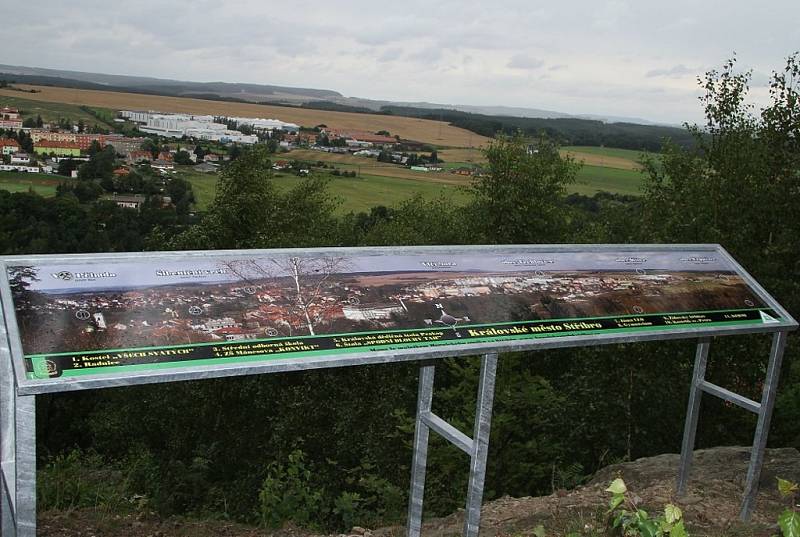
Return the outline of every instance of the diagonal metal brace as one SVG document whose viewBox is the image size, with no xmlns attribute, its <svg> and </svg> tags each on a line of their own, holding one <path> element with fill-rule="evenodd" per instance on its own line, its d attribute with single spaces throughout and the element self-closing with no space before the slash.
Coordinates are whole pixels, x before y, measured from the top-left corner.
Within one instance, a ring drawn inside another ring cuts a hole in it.
<svg viewBox="0 0 800 537">
<path fill-rule="evenodd" d="M 703 339 L 698 344 L 686 418 L 677 486 L 677 493 L 680 497 L 686 493 L 692 460 L 701 399 L 703 393 L 715 396 L 745 409 L 758 415 L 758 420 L 754 437 L 740 514 L 742 521 L 748 521 L 755 506 L 758 489 L 758 480 L 761 472 L 769 427 L 776 396 L 777 387 L 787 335 L 785 331 L 774 332 L 761 402 L 757 402 L 705 380 L 709 346 L 709 339 Z"/>
<path fill-rule="evenodd" d="M 408 537 L 419 537 L 421 533 L 424 490 L 429 432 L 432 430 L 470 456 L 470 473 L 463 534 L 467 537 L 478 537 L 482 500 L 486 468 L 497 362 L 497 353 L 482 356 L 473 439 L 431 411 L 433 390 L 434 365 L 423 365 L 420 370 L 420 375 L 412 470 L 412 478 L 408 512 L 407 533 Z"/>
<path fill-rule="evenodd" d="M 474 444 L 473 440 L 446 421 L 432 412 L 426 412 L 419 417 L 430 429 L 436 432 L 441 436 L 469 455 L 472 455 L 474 448 Z"/>
</svg>

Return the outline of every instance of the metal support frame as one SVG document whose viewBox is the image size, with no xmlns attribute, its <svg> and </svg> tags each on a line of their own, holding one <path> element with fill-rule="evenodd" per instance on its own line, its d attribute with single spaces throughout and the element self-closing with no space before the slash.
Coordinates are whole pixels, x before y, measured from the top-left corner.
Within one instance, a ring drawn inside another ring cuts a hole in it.
<svg viewBox="0 0 800 537">
<path fill-rule="evenodd" d="M 697 349 L 686 417 L 677 485 L 677 493 L 680 497 L 686 493 L 693 456 L 701 399 L 704 392 L 741 407 L 758 415 L 758 419 L 751 452 L 740 515 L 741 520 L 748 521 L 755 507 L 758 487 L 772 414 L 775 402 L 783 355 L 786 343 L 787 331 L 777 331 L 773 336 L 766 377 L 760 403 L 730 391 L 705 380 L 705 375 L 710 343 L 709 339 L 700 340 Z"/>
<path fill-rule="evenodd" d="M 473 437 L 469 437 L 432 412 L 432 405 L 435 365 L 425 363 L 420 370 L 417 412 L 413 448 L 413 456 L 407 527 L 407 537 L 419 537 L 421 533 L 425 478 L 426 472 L 429 431 L 434 431 L 470 456 L 470 469 L 463 535 L 467 537 L 477 537 L 479 532 L 481 509 L 488 451 L 498 353 L 490 353 L 482 356 Z"/>
<path fill-rule="evenodd" d="M 17 394 L 10 354 L 7 347 L 0 346 L 0 445 L 0 534 L 4 537 L 36 537 L 36 426 L 35 395 L 21 396 Z M 5 337 L 5 326 L 0 326 L 0 336 Z"/>
</svg>

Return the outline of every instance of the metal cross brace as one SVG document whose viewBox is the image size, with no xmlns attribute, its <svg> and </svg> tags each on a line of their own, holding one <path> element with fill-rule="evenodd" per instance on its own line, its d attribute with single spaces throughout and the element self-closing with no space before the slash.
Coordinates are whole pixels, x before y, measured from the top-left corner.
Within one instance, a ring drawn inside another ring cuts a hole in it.
<svg viewBox="0 0 800 537">
<path fill-rule="evenodd" d="M 435 414 L 431 411 L 434 382 L 434 365 L 430 364 L 423 365 L 420 369 L 420 373 L 417 412 L 413 448 L 412 474 L 408 513 L 407 532 L 408 537 L 419 537 L 421 532 L 425 477 L 426 472 L 429 431 L 433 430 L 470 456 L 470 470 L 463 535 L 467 537 L 478 537 L 489 440 L 495 381 L 498 355 L 494 353 L 482 355 L 473 438 L 469 437 Z"/>
<path fill-rule="evenodd" d="M 749 520 L 755 505 L 759 481 L 772 413 L 774 407 L 783 354 L 786 342 L 787 331 L 774 332 L 765 382 L 760 403 L 749 399 L 705 380 L 705 374 L 710 343 L 708 338 L 700 340 L 697 348 L 684 432 L 676 493 L 680 496 L 685 495 L 692 461 L 701 400 L 703 392 L 720 398 L 757 414 L 758 418 L 745 485 L 740 517 L 744 521 Z"/>
</svg>

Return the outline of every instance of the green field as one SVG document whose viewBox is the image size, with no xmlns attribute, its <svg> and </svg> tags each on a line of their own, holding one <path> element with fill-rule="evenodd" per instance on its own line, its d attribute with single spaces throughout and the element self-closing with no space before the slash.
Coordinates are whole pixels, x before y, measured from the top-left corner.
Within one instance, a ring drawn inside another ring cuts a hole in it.
<svg viewBox="0 0 800 537">
<path fill-rule="evenodd" d="M 329 188 L 332 194 L 340 198 L 341 204 L 339 208 L 340 213 L 367 211 L 372 207 L 377 205 L 394 206 L 416 194 L 420 194 L 427 199 L 434 199 L 445 192 L 454 203 L 459 203 L 466 199 L 464 193 L 455 186 L 429 182 L 424 180 L 416 180 L 363 174 L 358 177 L 343 177 L 329 176 L 330 180 Z M 287 189 L 299 179 L 294 176 L 275 177 L 275 183 Z"/>
<path fill-rule="evenodd" d="M 402 177 L 378 175 L 363 173 L 354 178 L 324 174 L 330 181 L 329 187 L 332 194 L 341 200 L 340 213 L 367 211 L 375 205 L 393 206 L 417 194 L 432 199 L 444 193 L 455 203 L 466 202 L 467 196 L 458 185 L 435 180 L 434 176 L 423 173 L 414 173 L 398 166 L 398 172 Z M 578 172 L 576 182 L 568 187 L 568 192 L 591 196 L 600 191 L 630 195 L 641 195 L 643 176 L 638 170 L 625 169 L 584 164 Z M 59 181 L 58 176 L 4 172 L 0 174 L 0 189 L 16 192 L 31 190 L 45 196 L 52 196 Z M 178 176 L 192 182 L 198 210 L 206 210 L 214 199 L 218 175 L 195 172 L 191 166 L 178 166 Z M 604 150 L 609 157 L 628 159 L 637 152 L 625 150 L 581 147 L 568 148 L 575 152 L 598 154 Z M 280 173 L 273 179 L 279 188 L 289 188 L 300 179 L 288 173 Z M 337 163 L 337 168 L 357 170 L 359 166 L 348 163 Z M 451 162 L 451 167 L 463 164 Z M 468 178 L 464 178 L 463 184 L 468 184 Z"/>
<path fill-rule="evenodd" d="M 112 128 L 109 124 L 96 118 L 79 107 L 74 105 L 50 102 L 45 102 L 30 100 L 20 97 L 12 97 L 0 95 L 0 107 L 6 106 L 19 109 L 24 119 L 35 118 L 40 115 L 44 121 L 57 123 L 60 118 L 68 119 L 75 125 L 81 120 L 87 125 L 95 124 L 103 128 Z M 101 116 L 111 121 L 115 115 L 114 111 L 107 109 L 95 108 Z M 21 96 L 26 94 L 20 92 Z"/>
<path fill-rule="evenodd" d="M 62 178 L 56 175 L 51 175 L 34 173 L 14 172 L 0 172 L 0 190 L 6 190 L 12 192 L 26 192 L 31 190 L 43 196 L 55 196 L 56 188 Z"/>
<path fill-rule="evenodd" d="M 456 203 L 466 199 L 465 195 L 455 186 L 429 182 L 424 180 L 416 180 L 378 176 L 363 174 L 359 177 L 340 177 L 324 174 L 326 178 L 330 180 L 329 187 L 331 193 L 340 199 L 339 213 L 366 211 L 377 205 L 394 205 L 418 193 L 430 199 L 444 193 L 451 197 Z M 198 209 L 204 211 L 214 199 L 217 175 L 199 173 L 192 170 L 182 170 L 179 175 L 192 183 Z M 294 175 L 279 173 L 273 179 L 278 188 L 289 189 L 302 179 Z"/>
<path fill-rule="evenodd" d="M 584 165 L 577 174 L 576 182 L 568 187 L 569 191 L 591 196 L 598 192 L 603 191 L 614 193 L 632 195 L 642 195 L 641 187 L 643 182 L 643 175 L 639 171 Z"/>
<path fill-rule="evenodd" d="M 192 189 L 194 193 L 196 205 L 199 210 L 205 210 L 214 200 L 218 178 L 217 174 L 204 173 L 193 170 L 192 166 L 176 166 L 177 176 L 189 181 L 192 185 Z"/>
</svg>

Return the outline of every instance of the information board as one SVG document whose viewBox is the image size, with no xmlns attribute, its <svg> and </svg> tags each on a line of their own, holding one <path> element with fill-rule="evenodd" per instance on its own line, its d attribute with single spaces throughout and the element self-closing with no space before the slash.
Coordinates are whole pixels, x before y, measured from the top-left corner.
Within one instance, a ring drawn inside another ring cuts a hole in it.
<svg viewBox="0 0 800 537">
<path fill-rule="evenodd" d="M 656 332 L 687 328 L 742 327 L 786 322 L 773 300 L 750 285 L 739 268 L 720 247 L 688 249 L 640 248 L 565 249 L 534 247 L 387 250 L 379 249 L 223 253 L 198 256 L 177 253 L 141 256 L 4 259 L 4 270 L 23 361 L 24 379 L 64 378 L 181 367 L 229 365 L 290 358 L 357 354 L 367 352 L 575 336 L 590 339 L 598 334 Z"/>
</svg>

